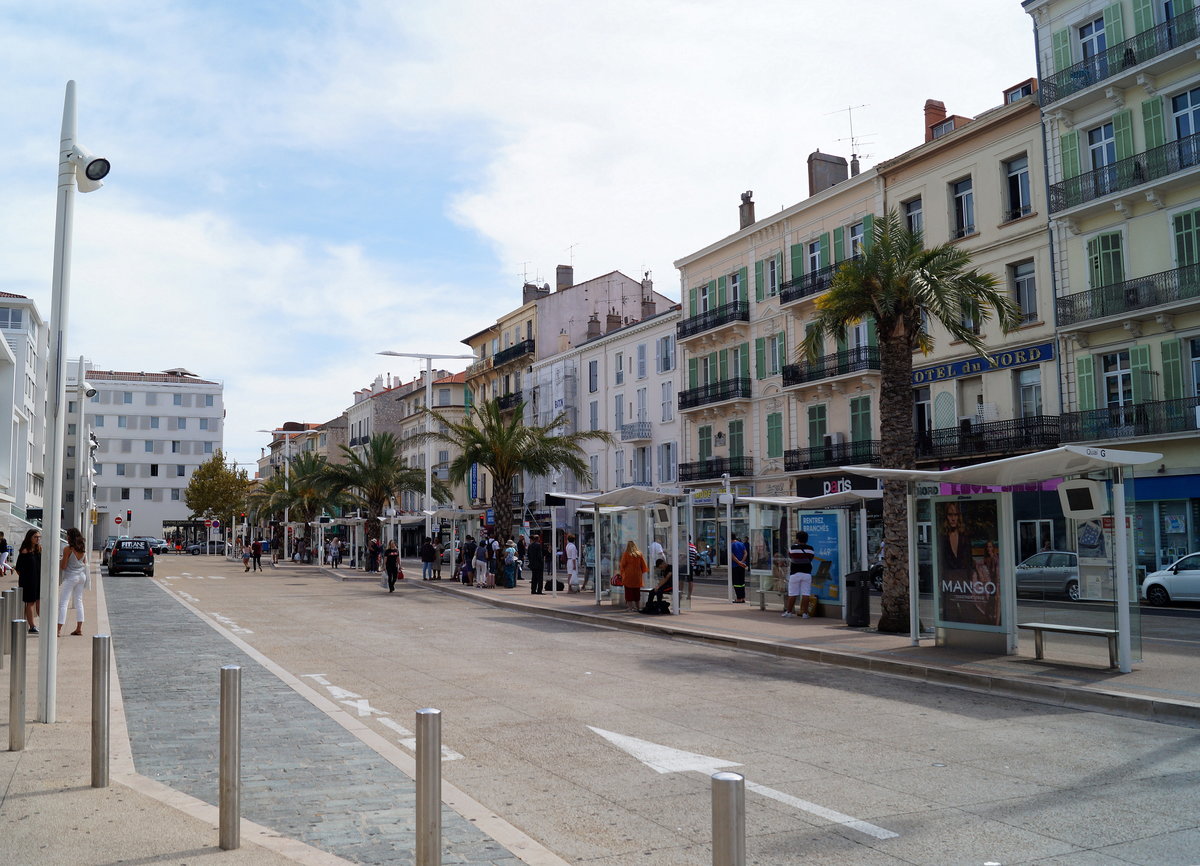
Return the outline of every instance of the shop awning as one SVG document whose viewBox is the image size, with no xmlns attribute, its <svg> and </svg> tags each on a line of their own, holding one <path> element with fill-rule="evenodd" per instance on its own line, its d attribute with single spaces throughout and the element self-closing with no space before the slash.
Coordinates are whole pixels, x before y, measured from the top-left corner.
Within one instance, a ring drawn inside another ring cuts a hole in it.
<svg viewBox="0 0 1200 866">
<path fill-rule="evenodd" d="M 889 480 L 941 482 L 988 485 L 1005 485 L 1035 483 L 1051 478 L 1089 473 L 1123 465 L 1142 465 L 1163 459 L 1161 453 L 1121 450 L 1105 447 L 1068 445 L 1055 449 L 941 471 L 892 469 L 857 466 L 839 468 L 866 476 Z"/>
</svg>

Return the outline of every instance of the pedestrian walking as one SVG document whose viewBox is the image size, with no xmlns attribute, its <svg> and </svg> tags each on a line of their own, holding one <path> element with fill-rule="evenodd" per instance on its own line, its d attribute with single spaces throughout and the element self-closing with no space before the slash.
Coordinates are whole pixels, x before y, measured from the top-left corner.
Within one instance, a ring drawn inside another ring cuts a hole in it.
<svg viewBox="0 0 1200 866">
<path fill-rule="evenodd" d="M 462 584 L 467 585 L 473 584 L 475 568 L 475 555 L 478 547 L 472 535 L 467 534 L 462 550 L 462 559 L 459 578 Z"/>
<path fill-rule="evenodd" d="M 271 545 L 272 563 L 273 568 L 277 567 L 279 561 L 281 556 L 281 549 L 278 540 L 273 540 Z"/>
<path fill-rule="evenodd" d="M 251 550 L 252 570 L 261 572 L 262 544 L 261 540 L 255 540 L 251 546 Z"/>
<path fill-rule="evenodd" d="M 252 555 L 251 547 L 248 543 L 242 542 L 242 559 L 244 567 L 244 572 L 249 572 Z"/>
<path fill-rule="evenodd" d="M 802 530 L 795 534 L 795 540 L 789 550 L 790 567 L 787 596 L 782 617 L 795 617 L 796 598 L 800 598 L 801 618 L 810 618 L 807 610 L 811 589 L 812 576 L 811 571 L 815 551 L 808 542 L 808 534 Z"/>
<path fill-rule="evenodd" d="M 624 592 L 625 602 L 627 608 L 636 612 L 640 606 L 640 595 L 644 577 L 647 572 L 647 564 L 644 556 L 634 540 L 629 540 L 617 566 Z"/>
<path fill-rule="evenodd" d="M 396 543 L 393 539 L 388 544 L 383 556 L 389 592 L 394 592 L 399 573 L 399 552 Z"/>
<path fill-rule="evenodd" d="M 57 629 L 57 635 L 61 636 L 70 603 L 74 601 L 77 623 L 76 629 L 70 635 L 83 635 L 82 628 L 85 618 L 83 595 L 88 583 L 88 575 L 84 537 L 77 528 L 72 527 L 67 530 L 67 545 L 63 550 L 60 562 L 61 581 Z"/>
<path fill-rule="evenodd" d="M 26 534 L 19 548 L 15 568 L 18 574 L 18 584 L 22 591 L 25 609 L 25 619 L 28 625 L 28 633 L 37 635 L 36 617 L 40 615 L 41 564 L 42 549 L 40 541 L 41 533 L 36 529 L 29 529 Z"/>
<path fill-rule="evenodd" d="M 544 551 L 540 534 L 533 534 L 531 542 L 526 551 L 526 555 L 531 572 L 531 594 L 543 594 L 544 574 Z"/>
<path fill-rule="evenodd" d="M 735 595 L 734 603 L 745 603 L 745 588 L 748 565 L 748 545 L 733 535 L 731 546 L 732 566 L 732 582 Z"/>
<path fill-rule="evenodd" d="M 487 586 L 488 566 L 490 547 L 490 543 L 487 535 L 482 535 L 477 547 L 475 554 L 474 567 L 474 585 L 478 588 L 484 588 Z"/>
<path fill-rule="evenodd" d="M 433 572 L 434 548 L 431 537 L 426 537 L 421 546 L 419 552 L 419 557 L 422 564 L 422 580 L 428 581 L 432 579 Z"/>
<path fill-rule="evenodd" d="M 578 549 L 576 543 L 576 535 L 568 534 L 566 538 L 566 544 L 564 549 L 569 592 L 580 592 L 582 583 L 578 574 Z"/>
<path fill-rule="evenodd" d="M 341 540 L 335 537 L 330 543 L 330 561 L 332 569 L 337 569 L 341 562 Z"/>
</svg>

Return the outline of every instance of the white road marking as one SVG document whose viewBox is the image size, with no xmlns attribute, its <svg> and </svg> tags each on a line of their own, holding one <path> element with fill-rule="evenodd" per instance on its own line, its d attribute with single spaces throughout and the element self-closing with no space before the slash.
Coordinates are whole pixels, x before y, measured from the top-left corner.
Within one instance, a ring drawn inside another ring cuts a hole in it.
<svg viewBox="0 0 1200 866">
<path fill-rule="evenodd" d="M 253 631 L 239 626 L 235 621 L 216 612 L 209 612 L 211 616 L 231 631 L 235 633 L 244 634 L 253 634 Z"/>
<path fill-rule="evenodd" d="M 594 727 L 587 727 L 660 774 L 676 772 L 700 772 L 711 775 L 722 768 L 742 766 L 737 763 L 718 758 L 692 753 Z M 897 838 L 899 834 L 819 805 L 747 780 L 744 787 L 749 790 L 824 819 L 879 839 Z"/>
<path fill-rule="evenodd" d="M 359 717 L 368 717 L 372 715 L 377 715 L 384 716 L 389 714 L 387 712 L 371 707 L 367 699 L 358 699 L 356 700 L 344 700 L 338 701 L 344 705 L 351 706 L 357 710 Z"/>
<path fill-rule="evenodd" d="M 330 684 L 323 674 L 305 674 L 300 676 L 303 678 L 310 678 L 319 684 L 324 685 L 330 685 Z"/>
</svg>

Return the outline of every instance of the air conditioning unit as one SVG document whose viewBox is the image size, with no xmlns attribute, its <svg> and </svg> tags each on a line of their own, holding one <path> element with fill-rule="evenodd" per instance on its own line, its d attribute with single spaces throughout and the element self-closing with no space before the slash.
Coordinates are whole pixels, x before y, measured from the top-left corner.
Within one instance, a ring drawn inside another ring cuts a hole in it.
<svg viewBox="0 0 1200 866">
<path fill-rule="evenodd" d="M 977 420 L 975 415 L 971 415 L 967 416 L 959 416 L 959 426 L 960 432 L 967 433 L 971 431 L 973 422 Z"/>
<path fill-rule="evenodd" d="M 830 447 L 844 444 L 846 440 L 845 434 L 841 432 L 835 432 L 824 437 L 824 443 L 826 447 Z"/>
</svg>

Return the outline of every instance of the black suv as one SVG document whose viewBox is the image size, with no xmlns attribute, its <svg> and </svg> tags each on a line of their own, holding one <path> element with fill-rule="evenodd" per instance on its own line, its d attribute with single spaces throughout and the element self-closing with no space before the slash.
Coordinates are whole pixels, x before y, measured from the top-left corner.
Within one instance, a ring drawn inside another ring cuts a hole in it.
<svg viewBox="0 0 1200 866">
<path fill-rule="evenodd" d="M 108 565 L 108 574 L 112 576 L 124 571 L 140 571 L 147 576 L 154 576 L 154 553 L 150 542 L 145 539 L 135 539 L 123 538 L 117 540 L 109 556 Z"/>
</svg>

